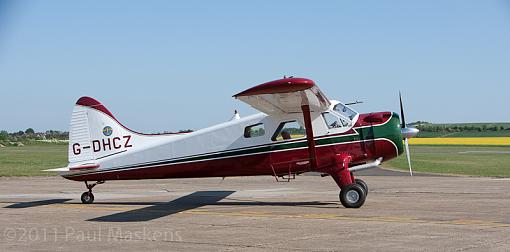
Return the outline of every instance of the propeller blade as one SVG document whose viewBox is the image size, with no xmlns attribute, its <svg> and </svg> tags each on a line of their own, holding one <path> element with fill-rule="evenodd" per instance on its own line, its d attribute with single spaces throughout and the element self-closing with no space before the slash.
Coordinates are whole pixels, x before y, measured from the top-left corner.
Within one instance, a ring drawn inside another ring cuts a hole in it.
<svg viewBox="0 0 510 252">
<path fill-rule="evenodd" d="M 408 138 L 405 138 L 405 148 L 408 164 L 409 168 L 410 176 L 413 176 L 412 169 L 410 154 L 409 146 L 408 142 Z"/>
<path fill-rule="evenodd" d="M 411 161 L 409 146 L 408 139 L 412 137 L 416 136 L 419 131 L 418 129 L 411 127 L 412 128 L 407 128 L 405 121 L 405 117 L 404 112 L 402 98 L 401 92 L 399 91 L 400 110 L 402 134 L 403 138 L 405 142 L 405 150 L 407 158 L 407 160 L 409 168 L 410 176 L 413 176 Z"/>
<path fill-rule="evenodd" d="M 405 118 L 404 114 L 402 98 L 401 92 L 399 91 L 400 107 L 401 124 L 401 128 L 406 128 Z"/>
</svg>

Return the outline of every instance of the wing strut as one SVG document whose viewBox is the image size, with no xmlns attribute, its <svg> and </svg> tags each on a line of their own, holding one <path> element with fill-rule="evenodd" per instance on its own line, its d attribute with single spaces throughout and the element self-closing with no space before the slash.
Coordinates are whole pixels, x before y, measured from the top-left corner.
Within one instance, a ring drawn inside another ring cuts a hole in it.
<svg viewBox="0 0 510 252">
<path fill-rule="evenodd" d="M 301 108 L 303 113 L 305 125 L 308 147 L 310 162 L 310 167 L 312 171 L 318 170 L 317 169 L 317 162 L 315 144 L 312 125 L 309 105 L 302 105 Z"/>
</svg>

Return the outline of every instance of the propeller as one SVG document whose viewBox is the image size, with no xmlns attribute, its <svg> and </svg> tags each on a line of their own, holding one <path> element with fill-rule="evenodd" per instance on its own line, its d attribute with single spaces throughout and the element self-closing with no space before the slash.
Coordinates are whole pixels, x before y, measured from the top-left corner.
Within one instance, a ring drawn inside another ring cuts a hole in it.
<svg viewBox="0 0 510 252">
<path fill-rule="evenodd" d="M 408 139 L 413 137 L 417 135 L 419 131 L 417 128 L 409 127 L 406 125 L 404 112 L 402 98 L 401 92 L 399 92 L 400 108 L 401 126 L 401 130 L 403 139 L 405 142 L 405 150 L 409 168 L 410 176 L 413 176 L 412 169 L 410 153 L 409 148 Z"/>
</svg>

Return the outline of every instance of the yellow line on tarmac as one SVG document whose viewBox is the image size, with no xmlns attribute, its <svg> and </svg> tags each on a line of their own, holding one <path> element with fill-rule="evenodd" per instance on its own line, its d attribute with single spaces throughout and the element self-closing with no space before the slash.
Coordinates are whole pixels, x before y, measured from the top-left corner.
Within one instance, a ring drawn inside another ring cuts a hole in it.
<svg viewBox="0 0 510 252">
<path fill-rule="evenodd" d="M 405 223 L 439 224 L 446 225 L 455 225 L 478 226 L 504 228 L 510 228 L 510 223 L 503 223 L 495 221 L 473 220 L 464 219 L 444 220 L 429 220 L 406 216 L 349 216 L 333 214 L 286 214 L 255 212 L 217 212 L 206 210 L 189 210 L 181 213 L 184 214 L 209 215 L 253 217 L 266 217 L 289 218 L 314 219 L 333 220 L 356 221 L 386 222 Z"/>
<path fill-rule="evenodd" d="M 491 221 L 468 219 L 438 220 L 421 219 L 421 218 L 406 216 L 350 216 L 335 214 L 307 214 L 305 213 L 287 214 L 263 211 L 217 211 L 201 209 L 193 209 L 176 213 L 178 214 L 191 215 L 209 215 L 235 217 L 252 217 L 275 218 L 289 218 L 327 220 L 356 221 L 394 223 L 405 223 L 428 224 L 449 225 L 478 226 L 498 228 L 510 228 L 510 223 L 503 223 L 496 221 Z M 54 204 L 47 207 L 54 207 L 72 209 L 80 209 L 110 211 L 129 211 L 139 209 L 141 209 L 136 207 L 125 207 L 94 205 L 68 204 Z M 153 211 L 160 211 L 158 210 L 150 210 Z"/>
<path fill-rule="evenodd" d="M 55 204 L 53 205 L 48 205 L 51 207 L 65 208 L 72 209 L 78 209 L 97 210 L 120 211 L 128 211 L 138 209 L 135 207 L 126 207 L 116 206 L 112 207 L 94 204 L 89 205 L 83 204 Z"/>
</svg>

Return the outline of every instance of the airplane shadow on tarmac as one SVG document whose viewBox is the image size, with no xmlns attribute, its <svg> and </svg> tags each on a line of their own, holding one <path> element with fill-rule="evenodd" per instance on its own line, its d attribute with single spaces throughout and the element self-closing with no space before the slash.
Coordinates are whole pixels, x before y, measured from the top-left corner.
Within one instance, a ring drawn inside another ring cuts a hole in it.
<svg viewBox="0 0 510 252">
<path fill-rule="evenodd" d="M 88 220 L 88 221 L 107 222 L 142 222 L 160 218 L 184 211 L 193 209 L 208 205 L 235 206 L 256 206 L 260 205 L 279 206 L 296 206 L 327 205 L 337 205 L 336 203 L 316 202 L 267 202 L 251 201 L 229 202 L 218 202 L 234 193 L 236 191 L 198 191 L 193 193 L 165 203 L 146 203 L 134 202 L 100 203 L 94 203 L 97 204 L 107 204 L 142 205 L 152 204 L 150 206 L 143 208 L 117 213 Z"/>
<path fill-rule="evenodd" d="M 3 208 L 26 208 L 40 206 L 55 204 L 63 203 L 72 200 L 70 199 L 48 199 L 50 200 L 45 200 L 26 202 L 21 202 L 6 206 Z"/>
</svg>

